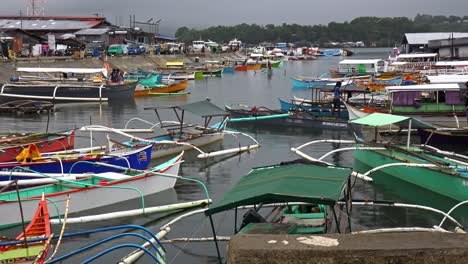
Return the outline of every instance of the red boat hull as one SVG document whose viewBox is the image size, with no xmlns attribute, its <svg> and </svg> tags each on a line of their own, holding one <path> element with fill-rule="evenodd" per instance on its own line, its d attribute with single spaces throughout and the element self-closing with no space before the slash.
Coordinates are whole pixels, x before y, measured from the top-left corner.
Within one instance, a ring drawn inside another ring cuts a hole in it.
<svg viewBox="0 0 468 264">
<path fill-rule="evenodd" d="M 235 67 L 235 71 L 247 71 L 247 65 L 243 65 L 245 66 L 237 66 Z"/>
<path fill-rule="evenodd" d="M 29 146 L 29 145 L 34 144 L 36 145 L 41 153 L 59 151 L 66 150 L 74 148 L 74 141 L 75 131 L 60 135 L 52 135 L 44 136 L 44 138 L 37 139 L 30 142 L 26 142 L 18 145 L 4 147 L 0 147 L 0 162 L 5 162 L 16 161 L 16 157 L 21 151 Z"/>
</svg>

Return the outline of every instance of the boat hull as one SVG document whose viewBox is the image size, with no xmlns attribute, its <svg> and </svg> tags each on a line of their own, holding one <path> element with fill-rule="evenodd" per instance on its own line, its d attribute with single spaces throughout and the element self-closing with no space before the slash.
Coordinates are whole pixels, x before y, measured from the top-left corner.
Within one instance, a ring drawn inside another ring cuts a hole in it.
<svg viewBox="0 0 468 264">
<path fill-rule="evenodd" d="M 41 85 L 23 84 L 5 84 L 0 93 L 0 102 L 6 102 L 23 99 L 27 99 L 48 100 L 55 104 L 83 102 L 95 102 L 118 101 L 125 100 L 133 97 L 137 83 L 138 82 L 131 82 L 131 83 L 111 85 L 103 85 L 101 89 L 99 85 L 74 84 L 58 84 L 54 83 Z"/>
<path fill-rule="evenodd" d="M 468 200 L 468 178 L 447 173 L 437 169 L 417 167 L 396 166 L 394 167 L 389 167 L 371 174 L 371 176 L 376 184 L 383 183 L 389 178 L 395 178 L 400 180 L 417 186 L 446 197 L 458 202 Z M 354 170 L 363 173 L 378 166 L 392 163 L 405 162 L 401 159 L 394 158 L 395 153 L 390 150 L 386 149 L 384 150 L 354 150 Z"/>
<path fill-rule="evenodd" d="M 281 110 L 286 111 L 288 111 L 292 109 L 299 109 L 301 110 L 312 111 L 314 115 L 323 116 L 327 116 L 329 117 L 336 116 L 344 120 L 348 120 L 349 119 L 349 115 L 346 109 L 343 105 L 340 106 L 342 110 L 337 113 L 332 111 L 332 104 L 328 103 L 315 104 L 305 103 L 307 102 L 302 103 L 298 101 L 297 103 L 290 103 L 279 99 L 280 105 Z"/>
<path fill-rule="evenodd" d="M 431 136 L 432 131 L 427 129 L 417 129 L 420 136 L 421 142 L 422 143 L 430 145 L 443 145 L 448 144 L 455 145 L 461 145 L 468 146 L 468 129 L 455 130 L 438 131 L 434 131 Z"/>
<path fill-rule="evenodd" d="M 68 191 L 49 194 L 44 195 L 48 201 L 53 202 L 61 212 L 62 214 L 66 205 L 67 195 L 71 195 L 71 200 L 69 209 L 69 213 L 74 213 L 105 206 L 163 191 L 174 187 L 177 178 L 166 177 L 150 174 L 151 175 L 138 176 L 110 183 L 105 185 L 113 188 L 88 187 L 84 188 L 78 188 Z M 22 199 L 22 206 L 24 214 L 24 218 L 30 220 L 33 216 L 34 210 L 37 205 L 37 199 Z M 19 224 L 19 219 L 17 214 L 12 213 L 0 220 L 0 228 L 7 228 Z M 3 212 L 18 212 L 18 202 L 0 202 L 0 210 Z M 175 164 L 162 173 L 173 175 L 177 175 L 180 164 Z M 57 216 L 57 210 L 50 210 L 49 214 L 51 218 Z"/>
<path fill-rule="evenodd" d="M 46 138 L 33 141 L 9 147 L 0 147 L 0 162 L 8 162 L 16 160 L 16 156 L 20 154 L 22 150 L 28 147 L 29 145 L 34 144 L 36 145 L 41 153 L 49 152 L 53 152 L 66 150 L 74 148 L 75 131 L 70 131 L 69 133 L 65 133 L 62 135 L 50 135 Z"/>
<path fill-rule="evenodd" d="M 152 145 L 126 153 L 116 157 L 117 153 L 113 153 L 113 156 L 95 157 L 88 157 L 69 159 L 63 159 L 59 161 L 55 159 L 45 161 L 29 162 L 27 163 L 11 162 L 0 164 L 0 170 L 5 172 L 14 171 L 25 171 L 20 168 L 26 168 L 33 171 L 46 174 L 51 173 L 57 173 L 61 174 L 66 173 L 93 173 L 116 172 L 121 172 L 122 169 L 108 167 L 94 164 L 96 162 L 140 170 L 146 169 L 148 167 L 151 160 L 151 153 Z M 27 177 L 21 176 L 0 176 L 0 181 L 20 179 L 28 179 Z"/>
<path fill-rule="evenodd" d="M 304 113 L 290 113 L 289 116 L 283 117 L 273 117 L 281 112 L 281 110 L 268 113 L 256 112 L 234 109 L 228 109 L 232 118 L 260 118 L 244 122 L 231 122 L 229 126 L 254 125 L 262 126 L 287 127 L 310 128 L 329 129 L 348 130 L 349 126 L 348 121 L 339 118 L 315 116 Z"/>
<path fill-rule="evenodd" d="M 173 93 L 185 90 L 186 89 L 188 84 L 188 80 L 185 80 L 179 83 L 163 87 L 159 87 L 143 88 L 142 90 L 138 90 L 138 86 L 136 91 L 135 89 L 135 97 L 143 96 L 147 96 L 151 94 L 152 93 Z"/>
<path fill-rule="evenodd" d="M 153 147 L 151 157 L 155 159 L 175 154 L 188 150 L 192 149 L 190 146 L 170 144 L 166 144 L 156 143 Z M 222 141 L 224 138 L 224 134 L 220 133 L 216 133 L 218 134 L 200 136 L 182 142 L 188 143 L 192 145 L 197 147 L 201 147 L 218 141 Z M 169 138 L 166 139 L 170 140 Z"/>
</svg>

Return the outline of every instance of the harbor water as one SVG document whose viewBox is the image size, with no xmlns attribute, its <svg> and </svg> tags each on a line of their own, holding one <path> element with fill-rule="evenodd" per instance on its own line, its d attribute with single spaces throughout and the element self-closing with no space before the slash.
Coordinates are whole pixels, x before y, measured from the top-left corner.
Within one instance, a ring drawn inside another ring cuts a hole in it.
<svg viewBox="0 0 468 264">
<path fill-rule="evenodd" d="M 61 107 L 49 115 L 31 116 L 1 116 L 1 131 L 57 131 L 84 126 L 90 124 L 96 124 L 119 128 L 125 127 L 126 121 L 136 117 L 156 123 L 157 119 L 153 111 L 143 108 L 155 106 L 169 106 L 209 99 L 218 106 L 237 104 L 275 109 L 279 108 L 278 98 L 289 100 L 294 96 L 310 98 L 312 90 L 292 88 L 288 78 L 296 76 L 318 76 L 330 69 L 335 69 L 341 57 L 322 57 L 317 60 L 284 62 L 280 68 L 274 69 L 271 74 L 266 71 L 249 72 L 237 72 L 233 74 L 224 74 L 222 78 L 208 78 L 189 82 L 188 95 L 143 97 L 108 105 L 85 104 Z M 211 199 L 217 200 L 244 175 L 254 167 L 269 165 L 300 158 L 289 149 L 315 139 L 352 139 L 352 133 L 341 130 L 321 130 L 250 126 L 231 128 L 249 134 L 256 138 L 261 145 L 259 149 L 233 156 L 201 160 L 196 157 L 197 153 L 190 151 L 186 153 L 180 172 L 181 176 L 197 179 L 206 185 Z M 355 207 L 352 213 L 357 228 L 374 227 L 415 226 L 430 227 L 439 223 L 441 219 L 439 215 L 418 210 L 384 207 L 363 208 Z M 387 200 L 436 206 L 446 210 L 455 203 L 403 183 L 392 181 L 384 185 L 374 185 L 356 179 L 354 187 L 354 199 Z M 167 244 L 167 263 L 218 263 L 214 242 L 204 242 Z M 205 193 L 200 185 L 194 182 L 178 181 L 175 188 L 161 193 L 145 197 L 146 206 L 204 199 Z M 132 224 L 144 225 L 155 232 L 175 215 L 152 215 L 84 224 L 71 224 L 66 226 L 66 232 L 73 232 L 115 225 Z M 167 238 L 192 237 L 212 237 L 209 219 L 202 215 L 195 215 L 174 225 Z M 111 235 L 111 232 L 64 240 L 57 252 L 58 256 Z M 143 240 L 133 237 L 123 237 L 100 246 L 63 263 L 78 263 L 97 253 L 114 245 L 126 243 L 143 244 Z M 231 236 L 234 231 L 234 212 L 215 214 L 214 221 L 218 236 Z M 138 199 L 78 214 L 83 215 L 137 208 L 142 202 Z M 387 58 L 389 49 L 356 49 L 354 58 Z M 353 160 L 352 151 L 332 154 L 327 160 L 342 166 L 352 166 Z M 94 263 L 114 263 L 133 249 L 129 248 L 114 251 L 99 259 Z M 98 139 L 90 140 L 89 133 L 79 132 L 77 140 L 80 147 L 102 144 L 103 135 L 93 135 Z M 325 144 L 310 148 L 306 152 L 315 157 L 340 146 L 336 144 Z M 210 145 L 208 149 L 219 149 L 220 145 L 234 147 L 238 145 L 237 139 L 226 136 L 224 141 Z M 15 236 L 20 230 L 17 228 L 1 232 L 1 235 Z M 163 118 L 175 120 L 173 113 L 168 111 L 161 114 Z M 463 223 L 468 223 L 467 214 L 457 213 Z M 226 254 L 227 242 L 220 242 L 222 255 Z M 201 122 L 201 118 L 188 115 L 188 121 Z M 139 263 L 150 263 L 150 257 L 144 256 Z M 117 232 L 142 232 L 132 229 L 125 229 Z M 53 232 L 57 234 L 60 230 L 60 226 L 53 226 Z M 138 121 L 132 121 L 129 126 L 136 128 Z M 72 195 L 70 206 L 74 206 Z M 161 160 L 151 163 L 155 166 Z M 243 214 L 239 213 L 239 222 Z M 468 211 L 466 206 L 461 211 Z"/>
</svg>

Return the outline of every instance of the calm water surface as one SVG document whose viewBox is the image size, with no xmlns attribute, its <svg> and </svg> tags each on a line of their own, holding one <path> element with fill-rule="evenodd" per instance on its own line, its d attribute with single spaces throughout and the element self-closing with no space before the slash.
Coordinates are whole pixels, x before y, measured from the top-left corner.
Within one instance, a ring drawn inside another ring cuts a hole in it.
<svg viewBox="0 0 468 264">
<path fill-rule="evenodd" d="M 286 62 L 270 76 L 263 72 L 237 72 L 232 75 L 226 74 L 221 78 L 210 78 L 190 82 L 188 90 L 191 94 L 183 96 L 175 96 L 138 98 L 117 104 L 100 106 L 94 105 L 67 106 L 52 114 L 49 121 L 49 131 L 63 130 L 90 124 L 100 124 L 112 127 L 123 127 L 127 120 L 136 117 L 156 122 L 156 117 L 152 111 L 144 110 L 145 107 L 175 105 L 211 98 L 214 103 L 221 107 L 225 104 L 243 104 L 279 108 L 278 98 L 289 99 L 294 95 L 301 97 L 310 97 L 310 89 L 292 89 L 288 78 L 295 76 L 317 76 L 331 69 L 335 69 L 341 57 L 329 57 L 314 61 Z M 262 144 L 260 149 L 233 157 L 199 160 L 193 152 L 187 153 L 181 168 L 181 176 L 198 179 L 206 185 L 212 199 L 216 201 L 242 176 L 247 174 L 252 167 L 268 165 L 299 158 L 289 149 L 314 139 L 351 139 L 351 133 L 342 131 L 333 131 L 259 128 L 238 130 L 252 135 Z M 392 208 L 360 208 L 354 207 L 355 224 L 363 226 L 431 226 L 440 222 L 440 216 L 415 210 Z M 355 187 L 354 197 L 384 200 L 393 200 L 411 203 L 437 204 L 440 208 L 446 208 L 453 203 L 401 183 L 376 186 L 357 180 Z M 213 242 L 207 243 L 181 243 L 167 246 L 169 263 L 217 263 L 216 253 Z M 205 197 L 202 188 L 194 182 L 178 181 L 174 190 L 170 190 L 145 198 L 147 206 L 200 199 Z M 71 232 L 122 224 L 137 224 L 144 225 L 156 232 L 161 225 L 167 222 L 171 215 L 154 215 L 79 225 L 68 225 L 66 231 Z M 212 236 L 209 221 L 200 214 L 182 221 L 175 225 L 167 238 Z M 48 116 L 37 116 L 20 118 L 1 116 L 1 130 L 22 131 L 46 131 Z M 106 237 L 112 233 L 102 233 L 64 241 L 56 255 L 61 255 L 72 250 Z M 214 219 L 218 235 L 233 235 L 233 212 L 217 214 Z M 130 237 L 116 240 L 99 247 L 64 263 L 77 263 L 113 245 L 128 243 L 142 244 L 141 240 Z M 359 49 L 353 58 L 385 58 L 388 49 Z M 330 156 L 329 160 L 343 166 L 352 166 L 352 153 L 340 153 Z M 104 208 L 105 212 L 135 208 L 141 203 L 138 199 Z M 121 249 L 107 255 L 95 262 L 100 263 L 115 262 L 131 250 Z M 309 154 L 317 156 L 340 145 L 321 145 L 308 150 Z M 238 145 L 227 136 L 224 142 L 209 147 L 213 149 Z M 89 134 L 81 133 L 78 141 L 79 146 L 90 146 Z M 11 237 L 19 231 L 15 229 L 4 232 Z M 171 113 L 164 113 L 163 117 L 175 120 Z M 104 211 L 100 209 L 81 214 L 95 214 Z M 143 257 L 140 263 L 150 263 L 149 257 Z M 198 122 L 202 121 L 192 115 L 187 119 Z M 224 255 L 227 243 L 221 243 L 221 249 Z M 59 226 L 54 226 L 54 232 L 59 233 Z M 124 231 L 140 232 L 129 229 Z M 99 144 L 98 139 L 92 144 Z"/>
</svg>

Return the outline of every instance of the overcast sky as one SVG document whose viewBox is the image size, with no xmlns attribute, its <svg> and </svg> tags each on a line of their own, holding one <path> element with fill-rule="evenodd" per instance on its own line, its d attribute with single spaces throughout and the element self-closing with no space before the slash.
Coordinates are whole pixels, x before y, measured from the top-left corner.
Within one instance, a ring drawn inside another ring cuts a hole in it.
<svg viewBox="0 0 468 264">
<path fill-rule="evenodd" d="M 39 3 L 45 1 L 46 15 L 90 15 L 97 13 L 106 16 L 112 23 L 119 22 L 124 25 L 129 25 L 129 14 L 135 14 L 138 21 L 145 21 L 151 18 L 162 19 L 160 25 L 161 29 L 169 32 L 181 26 L 201 28 L 213 25 L 229 25 L 243 23 L 271 24 L 294 23 L 311 25 L 316 24 L 327 24 L 332 21 L 342 22 L 351 20 L 356 17 L 363 16 L 406 16 L 412 18 L 417 14 L 447 15 L 468 16 L 468 0 L 338 0 L 319 1 L 315 0 L 207 0 L 167 0 L 163 1 L 157 0 L 35 0 Z M 2 7 L 0 12 L 4 15 L 10 15 L 19 14 L 20 9 L 25 14 L 29 0 L 1 0 Z"/>
</svg>

